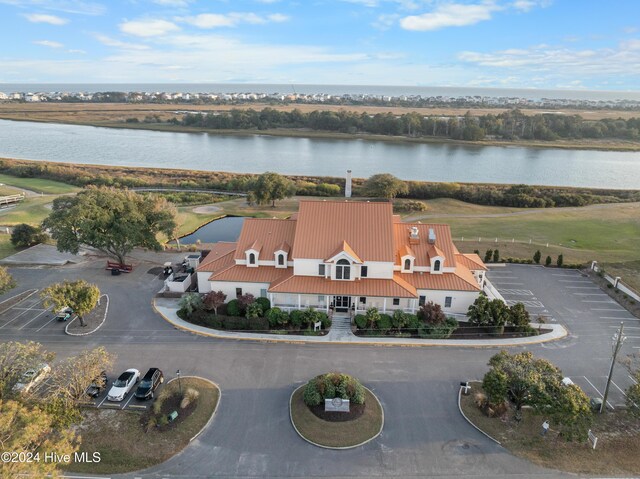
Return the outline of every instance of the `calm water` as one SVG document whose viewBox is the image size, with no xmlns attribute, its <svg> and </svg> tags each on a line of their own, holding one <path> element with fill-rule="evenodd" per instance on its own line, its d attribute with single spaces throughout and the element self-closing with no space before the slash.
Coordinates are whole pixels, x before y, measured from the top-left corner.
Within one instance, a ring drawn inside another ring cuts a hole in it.
<svg viewBox="0 0 640 479">
<path fill-rule="evenodd" d="M 397 142 L 293 138 L 261 136 L 231 136 L 101 128 L 82 126 L 0 120 L 0 156 L 27 159 L 90 164 L 175 168 L 254 173 L 269 171 L 295 175 L 342 176 L 346 169 L 352 169 L 354 177 L 367 177 L 373 174 L 385 172 L 404 179 L 431 181 L 513 183 L 631 189 L 640 189 L 640 152 L 614 152 L 514 147 L 466 146 L 443 144 L 417 144 Z"/>
<path fill-rule="evenodd" d="M 180 244 L 192 244 L 199 240 L 204 243 L 214 243 L 220 241 L 236 241 L 239 236 L 245 217 L 226 217 L 211 222 L 205 225 L 193 233 L 180 239 Z"/>
</svg>

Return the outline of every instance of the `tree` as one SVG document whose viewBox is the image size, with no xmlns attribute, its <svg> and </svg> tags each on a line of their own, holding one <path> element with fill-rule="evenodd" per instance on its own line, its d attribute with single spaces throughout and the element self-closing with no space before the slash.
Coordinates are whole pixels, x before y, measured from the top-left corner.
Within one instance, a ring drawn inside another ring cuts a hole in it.
<svg viewBox="0 0 640 479">
<path fill-rule="evenodd" d="M 560 254 L 557 259 L 557 261 L 556 263 L 558 267 L 562 267 L 563 263 L 563 256 L 564 255 Z"/>
<path fill-rule="evenodd" d="M 534 262 L 537 264 L 539 264 L 541 259 L 541 254 L 540 250 L 538 250 L 534 253 L 533 258 Z"/>
<path fill-rule="evenodd" d="M 269 201 L 275 209 L 275 202 L 295 195 L 295 183 L 287 178 L 274 172 L 266 172 L 258 176 L 251 189 L 256 203 L 260 205 L 269 203 Z"/>
<path fill-rule="evenodd" d="M 408 185 L 403 181 L 390 174 L 384 174 L 377 174 L 370 177 L 364 182 L 363 187 L 366 194 L 373 197 L 379 197 L 392 199 L 399 195 L 409 193 Z"/>
<path fill-rule="evenodd" d="M 497 249 L 496 248 L 493 252 L 493 262 L 495 263 L 499 262 L 500 258 L 499 250 Z"/>
<path fill-rule="evenodd" d="M 440 305 L 433 302 L 434 301 L 429 301 L 422 306 L 419 310 L 417 314 L 420 319 L 426 323 L 430 325 L 439 325 L 444 324 L 447 318 Z"/>
<path fill-rule="evenodd" d="M 245 293 L 247 294 L 242 295 L 237 298 L 241 309 L 246 310 L 248 306 L 256 301 L 254 295 L 250 293 Z"/>
<path fill-rule="evenodd" d="M 0 294 L 2 294 L 16 286 L 16 282 L 6 267 L 0 265 Z"/>
<path fill-rule="evenodd" d="M 55 418 L 35 403 L 22 404 L 18 401 L 1 399 L 0 404 L 0 442 L 3 451 L 35 454 L 40 453 L 40 461 L 4 461 L 0 469 L 3 477 L 59 477 L 61 463 L 57 461 L 45 461 L 43 455 L 47 453 L 55 452 L 59 455 L 73 455 L 79 448 L 79 442 L 75 432 L 69 428 L 61 429 L 56 426 Z"/>
<path fill-rule="evenodd" d="M 552 260 L 551 256 L 547 256 L 545 260 L 545 266 L 549 267 L 552 262 Z"/>
<path fill-rule="evenodd" d="M 4 399 L 14 385 L 26 370 L 37 367 L 39 364 L 53 362 L 55 355 L 44 350 L 41 344 L 32 341 L 24 342 L 6 341 L 8 342 L 0 342 L 0 401 Z"/>
<path fill-rule="evenodd" d="M 188 293 L 183 295 L 178 304 L 179 308 L 185 312 L 188 317 L 195 311 L 201 310 L 204 306 L 203 302 L 202 297 L 199 293 Z"/>
<path fill-rule="evenodd" d="M 585 393 L 580 387 L 574 384 L 566 385 L 554 382 L 546 384 L 551 400 L 544 412 L 550 416 L 552 422 L 559 428 L 559 435 L 570 441 L 575 439 L 583 441 L 587 439 L 588 431 L 593 419 L 593 414 L 591 410 L 589 397 Z"/>
<path fill-rule="evenodd" d="M 520 328 L 524 328 L 530 324 L 530 316 L 523 303 L 519 302 L 509 307 L 509 318 L 508 322 L 512 325 Z"/>
<path fill-rule="evenodd" d="M 220 291 L 211 291 L 204 295 L 203 301 L 206 309 L 213 310 L 215 315 L 217 315 L 217 310 L 219 306 L 223 305 L 226 300 L 227 295 Z"/>
<path fill-rule="evenodd" d="M 132 191 L 109 188 L 97 188 L 91 187 L 73 196 L 62 196 L 54 200 L 51 214 L 43 222 L 43 227 L 50 230 L 52 238 L 56 240 L 58 250 L 78 253 L 80 246 L 85 245 L 92 247 L 114 258 L 120 263 L 124 263 L 127 255 L 137 246 L 158 251 L 162 248 L 157 238 L 158 233 L 162 233 L 171 238 L 176 227 L 175 217 L 176 211 L 166 200 L 155 195 L 139 195 Z"/>
<path fill-rule="evenodd" d="M 470 323 L 479 326 L 488 326 L 501 327 L 508 323 L 510 319 L 510 310 L 502 300 L 497 299 L 489 300 L 486 295 L 481 294 L 468 309 L 467 315 Z"/>
<path fill-rule="evenodd" d="M 114 362 L 114 356 L 106 351 L 105 347 L 100 347 L 93 350 L 85 350 L 77 356 L 67 358 L 53 368 L 52 374 L 47 384 L 47 392 L 44 398 L 45 402 L 45 409 L 51 414 L 63 425 L 67 425 L 80 419 L 81 417 L 78 407 L 81 401 L 86 399 L 85 392 L 92 383 L 100 378 L 102 372 L 110 370 Z"/>
<path fill-rule="evenodd" d="M 376 323 L 378 322 L 380 318 L 380 314 L 377 308 L 373 307 L 369 308 L 368 308 L 365 314 L 365 317 L 367 321 L 367 326 L 370 328 L 375 328 Z"/>
<path fill-rule="evenodd" d="M 492 249 L 488 249 L 485 254 L 484 261 L 486 263 L 490 262 L 493 256 L 493 251 Z"/>
<path fill-rule="evenodd" d="M 29 247 L 46 241 L 48 237 L 42 230 L 43 229 L 23 223 L 14 227 L 12 232 L 10 241 L 15 246 L 20 248 Z"/>
<path fill-rule="evenodd" d="M 45 306 L 49 307 L 53 306 L 56 311 L 69 306 L 77 316 L 82 327 L 86 326 L 83 317 L 95 308 L 99 300 L 101 294 L 99 289 L 95 284 L 91 284 L 83 280 L 67 281 L 54 284 L 44 289 L 41 293 Z"/>
</svg>

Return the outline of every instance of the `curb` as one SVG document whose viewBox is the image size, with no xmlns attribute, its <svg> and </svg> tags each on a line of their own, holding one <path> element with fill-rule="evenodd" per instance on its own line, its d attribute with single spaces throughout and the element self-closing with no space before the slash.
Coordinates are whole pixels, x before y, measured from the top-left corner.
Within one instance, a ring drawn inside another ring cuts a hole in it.
<svg viewBox="0 0 640 479">
<path fill-rule="evenodd" d="M 200 379 L 209 383 L 213 385 L 218 391 L 218 400 L 216 405 L 210 417 L 206 423 L 193 437 L 189 439 L 189 443 L 190 443 L 202 434 L 202 433 L 210 424 L 213 420 L 216 414 L 222 398 L 222 391 L 219 385 L 208 379 L 198 376 L 181 376 L 181 379 L 192 378 Z M 178 379 L 177 377 L 171 379 L 167 381 L 167 385 L 172 382 Z"/>
<path fill-rule="evenodd" d="M 461 414 L 468 423 L 478 431 L 491 440 L 497 444 L 501 446 L 502 446 L 500 442 L 485 432 L 473 423 L 464 413 L 461 406 L 461 400 L 462 388 L 461 386 L 458 392 L 458 407 Z"/>
<path fill-rule="evenodd" d="M 344 446 L 340 447 L 336 446 L 328 446 L 316 443 L 302 435 L 295 425 L 292 417 L 291 404 L 294 394 L 301 388 L 305 387 L 306 383 L 293 390 L 289 400 L 289 411 L 290 421 L 297 434 L 305 441 L 315 446 L 326 449 L 335 450 L 347 450 L 356 448 L 364 445 L 379 437 L 383 429 L 385 420 L 384 409 L 380 401 L 374 393 L 370 389 L 363 386 L 375 399 L 380 407 L 382 415 L 382 421 L 380 429 L 374 436 L 358 444 L 350 446 Z"/>
<path fill-rule="evenodd" d="M 106 320 L 108 314 L 109 304 L 109 298 L 107 294 L 103 294 L 99 299 L 106 298 L 106 306 L 104 315 L 103 319 L 99 325 L 93 330 L 89 332 L 83 333 L 72 333 L 68 332 L 68 328 L 73 322 L 77 320 L 77 316 L 68 323 L 65 327 L 65 334 L 72 336 L 86 336 L 92 334 L 102 327 L 102 326 Z"/>
<path fill-rule="evenodd" d="M 184 325 L 175 322 L 157 309 L 155 302 L 155 298 L 153 298 L 151 303 L 154 311 L 176 329 L 198 335 L 217 339 L 241 341 L 251 341 L 265 343 L 311 344 L 343 345 L 366 346 L 389 347 L 452 347 L 475 348 L 498 348 L 527 346 L 560 340 L 566 338 L 569 334 L 568 330 L 562 325 L 555 325 L 562 328 L 562 333 L 559 337 L 546 338 L 536 341 L 505 343 L 489 343 L 493 340 L 480 340 L 487 343 L 474 344 L 456 343 L 451 342 L 445 343 L 432 342 L 437 340 L 427 340 L 423 343 L 383 342 L 359 341 L 318 341 L 299 339 L 259 338 L 244 336 L 230 336 L 218 334 L 212 329 L 213 332 L 196 330 Z M 439 340 L 442 341 L 457 341 L 455 340 Z"/>
</svg>

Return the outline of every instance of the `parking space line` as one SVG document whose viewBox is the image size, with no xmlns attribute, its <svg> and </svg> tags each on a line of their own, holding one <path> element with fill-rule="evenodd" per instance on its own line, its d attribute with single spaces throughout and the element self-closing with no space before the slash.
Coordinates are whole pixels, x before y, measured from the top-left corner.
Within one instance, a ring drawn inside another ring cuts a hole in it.
<svg viewBox="0 0 640 479">
<path fill-rule="evenodd" d="M 628 317 L 611 317 L 605 316 L 607 317 L 598 317 L 601 319 L 607 319 L 624 320 L 635 320 L 638 318 Z"/>
<path fill-rule="evenodd" d="M 47 309 L 41 310 L 41 312 L 33 318 L 27 322 L 19 328 L 17 329 L 21 330 L 24 329 L 24 328 L 44 314 L 50 311 L 50 310 L 48 307 Z"/>
<path fill-rule="evenodd" d="M 562 273 L 551 273 L 552 276 L 569 277 L 576 277 L 576 273 L 560 274 Z"/>
<path fill-rule="evenodd" d="M 614 311 L 627 312 L 627 310 L 622 308 L 591 308 L 591 311 Z"/>
<path fill-rule="evenodd" d="M 26 309 L 17 315 L 17 316 L 1 326 L 0 325 L 0 329 L 1 329 L 15 321 L 25 314 L 32 310 L 33 308 L 34 307 Z M 41 302 L 43 301 L 41 300 L 38 301 L 38 302 L 33 305 L 34 306 L 35 306 Z"/>
<path fill-rule="evenodd" d="M 596 296 L 607 297 L 609 296 L 605 294 L 600 292 L 596 293 L 586 293 L 574 292 L 571 294 L 579 296 Z"/>
<path fill-rule="evenodd" d="M 100 402 L 97 406 L 97 408 L 100 408 L 106 400 L 107 399 L 107 395 L 105 395 L 105 397 Z"/>
<path fill-rule="evenodd" d="M 638 383 L 635 379 L 635 378 L 630 375 L 627 376 L 632 380 L 634 384 L 638 384 Z"/>
<path fill-rule="evenodd" d="M 584 379 L 592 386 L 594 390 L 596 390 L 599 395 L 600 395 L 603 400 L 604 398 L 604 397 L 602 393 L 591 383 L 586 376 L 583 376 Z M 616 409 L 611 404 L 607 399 L 607 406 L 608 404 L 611 409 Z"/>
<path fill-rule="evenodd" d="M 612 379 L 611 384 L 612 384 L 622 393 L 625 398 L 628 396 L 626 394 Z"/>
<path fill-rule="evenodd" d="M 593 284 L 590 280 L 586 279 L 565 280 L 562 279 L 558 280 L 556 280 L 560 282 L 579 283 L 589 283 Z"/>
<path fill-rule="evenodd" d="M 55 315 L 54 317 L 42 326 L 35 331 L 38 332 L 40 331 L 53 322 L 57 319 Z"/>
<path fill-rule="evenodd" d="M 609 300 L 581 300 L 581 302 L 590 303 L 608 303 L 615 304 L 615 301 Z"/>
<path fill-rule="evenodd" d="M 125 409 L 129 403 L 133 398 L 136 395 L 132 393 L 128 400 L 125 403 L 122 408 L 123 409 Z"/>
<path fill-rule="evenodd" d="M 567 289 L 590 289 L 600 291 L 600 288 L 593 286 L 563 286 Z"/>
</svg>

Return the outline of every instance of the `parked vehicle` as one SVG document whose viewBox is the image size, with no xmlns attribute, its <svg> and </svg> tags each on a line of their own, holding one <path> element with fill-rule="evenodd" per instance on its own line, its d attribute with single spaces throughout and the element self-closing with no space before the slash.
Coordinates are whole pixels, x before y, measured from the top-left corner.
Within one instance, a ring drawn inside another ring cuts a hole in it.
<svg viewBox="0 0 640 479">
<path fill-rule="evenodd" d="M 154 392 L 164 381 L 164 377 L 162 371 L 157 368 L 150 368 L 141 381 L 135 393 L 135 397 L 142 400 L 151 399 L 154 397 Z"/>
<path fill-rule="evenodd" d="M 56 313 L 56 319 L 59 321 L 65 321 L 69 320 L 72 316 L 73 312 L 72 308 L 68 307 L 65 307 L 61 309 Z"/>
<path fill-rule="evenodd" d="M 24 394 L 29 392 L 43 380 L 50 373 L 51 369 L 49 365 L 45 363 L 43 363 L 34 368 L 29 369 L 25 371 L 18 382 L 13 386 L 12 391 Z"/>
<path fill-rule="evenodd" d="M 108 384 L 108 379 L 106 371 L 102 371 L 99 376 L 95 378 L 85 392 L 87 395 L 94 398 L 98 396 L 101 392 Z"/>
<path fill-rule="evenodd" d="M 134 368 L 131 368 L 122 373 L 114 382 L 107 396 L 107 400 L 117 402 L 122 401 L 125 397 L 139 380 L 140 374 L 138 370 Z"/>
</svg>

